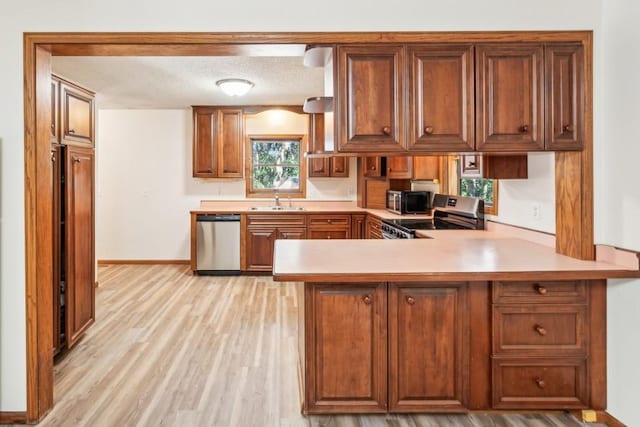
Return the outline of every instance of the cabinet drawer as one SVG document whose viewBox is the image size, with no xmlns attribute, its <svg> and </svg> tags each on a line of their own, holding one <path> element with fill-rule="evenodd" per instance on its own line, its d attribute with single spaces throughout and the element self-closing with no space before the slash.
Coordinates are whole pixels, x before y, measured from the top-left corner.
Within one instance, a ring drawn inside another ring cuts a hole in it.
<svg viewBox="0 0 640 427">
<path fill-rule="evenodd" d="M 493 283 L 493 303 L 524 303 L 528 304 L 545 303 L 586 303 L 587 297 L 585 281 L 497 281 Z"/>
<path fill-rule="evenodd" d="M 543 354 L 549 352 L 582 355 L 586 350 L 586 333 L 585 329 L 586 311 L 586 306 L 580 305 L 546 305 L 544 306 L 496 306 L 493 310 L 494 333 L 493 342 L 493 351 L 495 355 L 510 353 Z"/>
<path fill-rule="evenodd" d="M 306 215 L 302 214 L 296 215 L 284 215 L 277 213 L 273 214 L 251 215 L 247 215 L 247 224 L 250 226 L 262 226 L 266 225 L 283 226 L 306 226 Z"/>
<path fill-rule="evenodd" d="M 563 409 L 587 407 L 587 372 L 585 359 L 571 358 L 567 359 L 493 359 L 493 408 L 498 409 Z"/>
<path fill-rule="evenodd" d="M 307 236 L 308 239 L 350 239 L 350 234 L 349 229 L 337 229 L 333 230 L 325 229 L 326 230 L 309 229 Z"/>
<path fill-rule="evenodd" d="M 351 221 L 351 215 L 309 215 L 308 219 L 308 223 L 309 227 L 317 228 L 321 228 L 350 227 Z"/>
</svg>

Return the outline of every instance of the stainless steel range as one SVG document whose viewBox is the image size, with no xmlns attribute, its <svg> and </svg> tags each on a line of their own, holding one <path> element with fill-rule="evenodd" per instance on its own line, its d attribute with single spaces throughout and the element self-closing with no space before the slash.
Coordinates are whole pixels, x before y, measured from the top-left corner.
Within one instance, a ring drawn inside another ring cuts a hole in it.
<svg viewBox="0 0 640 427">
<path fill-rule="evenodd" d="M 481 230 L 485 228 L 484 211 L 484 203 L 481 199 L 470 197 L 436 194 L 433 201 L 433 219 L 389 219 L 383 220 L 382 229 L 383 238 L 388 239 L 406 239 L 415 237 L 415 230 L 423 229 L 440 230 L 458 230 L 462 229 L 473 230 Z"/>
</svg>

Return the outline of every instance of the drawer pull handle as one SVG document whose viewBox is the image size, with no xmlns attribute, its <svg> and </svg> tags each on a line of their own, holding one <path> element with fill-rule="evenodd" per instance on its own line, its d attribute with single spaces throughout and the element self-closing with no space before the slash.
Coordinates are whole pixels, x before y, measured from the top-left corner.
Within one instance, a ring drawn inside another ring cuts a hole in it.
<svg viewBox="0 0 640 427">
<path fill-rule="evenodd" d="M 327 219 L 327 223 L 331 224 L 332 222 L 332 220 L 331 219 Z"/>
<path fill-rule="evenodd" d="M 415 300 L 414 297 L 410 296 L 408 296 L 407 295 L 406 300 L 409 305 L 413 305 L 415 304 Z"/>
<path fill-rule="evenodd" d="M 425 131 L 425 134 L 429 135 L 433 134 L 433 127 L 431 126 L 425 126 L 424 133 Z"/>
<path fill-rule="evenodd" d="M 543 326 L 539 325 L 535 325 L 534 329 L 535 329 L 540 336 L 545 336 L 547 333 L 547 331 Z"/>
<path fill-rule="evenodd" d="M 546 382 L 541 378 L 536 378 L 535 381 L 538 387 L 542 389 L 543 388 L 545 388 L 546 384 Z"/>
<path fill-rule="evenodd" d="M 370 305 L 372 302 L 372 297 L 370 295 L 366 295 L 363 297 L 363 301 L 366 305 Z"/>
<path fill-rule="evenodd" d="M 534 285 L 535 289 L 540 295 L 544 295 L 547 294 L 547 290 L 546 287 L 539 284 L 535 284 L 537 285 Z"/>
<path fill-rule="evenodd" d="M 391 133 L 391 127 L 387 126 L 383 126 L 385 127 L 382 127 L 382 133 L 385 135 L 390 135 Z"/>
<path fill-rule="evenodd" d="M 569 133 L 573 132 L 573 126 L 571 124 L 567 124 L 563 126 L 563 133 Z"/>
<path fill-rule="evenodd" d="M 522 133 L 528 133 L 529 129 L 529 126 L 525 124 L 521 126 L 520 131 Z"/>
<path fill-rule="evenodd" d="M 328 234 L 327 239 L 331 239 L 331 235 L 329 235 Z"/>
</svg>

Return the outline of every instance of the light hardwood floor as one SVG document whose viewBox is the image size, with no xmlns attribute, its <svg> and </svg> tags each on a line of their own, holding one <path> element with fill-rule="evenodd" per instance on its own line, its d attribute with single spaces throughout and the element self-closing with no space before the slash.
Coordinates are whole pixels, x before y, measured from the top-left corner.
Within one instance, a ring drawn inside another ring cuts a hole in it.
<svg viewBox="0 0 640 427">
<path fill-rule="evenodd" d="M 531 415 L 503 415 L 489 414 L 453 415 L 325 416 L 305 417 L 301 416 L 297 364 L 297 300 L 294 283 L 275 283 L 268 277 L 197 277 L 191 275 L 188 266 L 166 265 L 139 266 L 114 265 L 99 267 L 99 284 L 96 300 L 96 323 L 76 347 L 55 365 L 55 408 L 40 425 L 99 426 L 256 426 L 408 427 L 429 426 L 488 426 L 505 427 L 582 426 L 568 414 Z"/>
</svg>

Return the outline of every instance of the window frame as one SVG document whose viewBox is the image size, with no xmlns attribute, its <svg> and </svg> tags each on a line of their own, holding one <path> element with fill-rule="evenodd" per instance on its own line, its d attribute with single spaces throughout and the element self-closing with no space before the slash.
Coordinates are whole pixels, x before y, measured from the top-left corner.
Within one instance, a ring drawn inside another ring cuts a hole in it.
<svg viewBox="0 0 640 427">
<path fill-rule="evenodd" d="M 247 198 L 266 198 L 275 197 L 276 194 L 283 195 L 293 198 L 306 198 L 306 188 L 307 170 L 304 155 L 307 145 L 307 136 L 304 134 L 252 134 L 246 136 L 245 157 L 245 193 Z M 253 188 L 253 155 L 252 146 L 254 141 L 295 141 L 296 139 L 299 144 L 299 189 L 263 189 L 257 190 Z"/>
<path fill-rule="evenodd" d="M 499 185 L 499 179 L 490 179 L 493 183 L 493 204 L 489 205 L 485 203 L 484 206 L 484 214 L 492 215 L 497 216 L 498 214 Z M 457 194 L 460 195 L 461 189 L 460 181 L 463 179 L 488 179 L 480 176 L 476 177 L 466 176 L 460 176 L 458 179 L 458 189 Z"/>
</svg>

